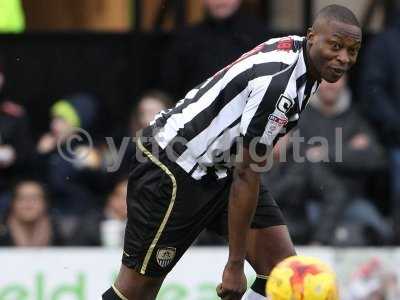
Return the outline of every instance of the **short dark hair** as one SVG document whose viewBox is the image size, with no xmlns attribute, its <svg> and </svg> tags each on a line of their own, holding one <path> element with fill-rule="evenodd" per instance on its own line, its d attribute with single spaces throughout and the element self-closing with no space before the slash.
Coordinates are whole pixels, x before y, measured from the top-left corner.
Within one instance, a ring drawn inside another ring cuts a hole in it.
<svg viewBox="0 0 400 300">
<path fill-rule="evenodd" d="M 39 187 L 41 190 L 43 194 L 43 198 L 48 205 L 49 198 L 49 194 L 45 184 L 39 180 L 38 180 L 34 178 L 30 178 L 26 177 L 28 178 L 22 178 L 17 180 L 14 184 L 11 191 L 11 201 L 13 202 L 17 196 L 20 187 L 26 184 L 33 184 Z"/>
<path fill-rule="evenodd" d="M 344 6 L 334 4 L 325 7 L 318 12 L 316 17 L 315 20 L 321 18 L 338 21 L 347 24 L 356 26 L 361 28 L 361 26 L 357 18 L 351 10 Z"/>
</svg>

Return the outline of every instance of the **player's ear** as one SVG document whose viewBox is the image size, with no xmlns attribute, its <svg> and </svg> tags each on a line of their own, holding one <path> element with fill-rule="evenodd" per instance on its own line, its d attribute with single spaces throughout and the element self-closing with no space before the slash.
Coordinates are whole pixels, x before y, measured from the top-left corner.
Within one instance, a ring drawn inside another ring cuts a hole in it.
<svg viewBox="0 0 400 300">
<path fill-rule="evenodd" d="M 315 33 L 313 28 L 311 27 L 309 27 L 307 31 L 307 39 L 311 46 L 314 43 Z"/>
</svg>

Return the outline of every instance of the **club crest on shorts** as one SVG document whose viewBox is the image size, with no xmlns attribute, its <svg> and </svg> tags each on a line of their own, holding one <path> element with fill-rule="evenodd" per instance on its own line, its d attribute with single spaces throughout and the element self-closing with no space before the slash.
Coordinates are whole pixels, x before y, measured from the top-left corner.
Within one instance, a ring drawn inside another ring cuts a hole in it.
<svg viewBox="0 0 400 300">
<path fill-rule="evenodd" d="M 176 252 L 176 248 L 172 247 L 166 247 L 162 248 L 159 248 L 156 255 L 156 259 L 158 264 L 163 268 L 167 267 L 173 260 L 175 257 Z"/>
</svg>

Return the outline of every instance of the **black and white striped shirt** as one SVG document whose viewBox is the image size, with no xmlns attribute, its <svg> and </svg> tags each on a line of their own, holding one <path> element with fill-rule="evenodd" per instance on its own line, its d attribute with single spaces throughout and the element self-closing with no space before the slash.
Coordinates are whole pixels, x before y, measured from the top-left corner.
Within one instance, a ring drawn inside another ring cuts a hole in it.
<svg viewBox="0 0 400 300">
<path fill-rule="evenodd" d="M 153 137 L 162 149 L 169 147 L 176 157 L 175 162 L 194 178 L 199 179 L 205 175 L 210 169 L 214 170 L 219 178 L 226 176 L 227 164 L 222 163 L 220 158 L 225 153 L 230 151 L 237 139 L 241 137 L 246 148 L 253 145 L 258 153 L 265 151 L 268 146 L 273 146 L 278 138 L 297 124 L 300 114 L 304 110 L 309 98 L 318 88 L 318 82 L 313 82 L 307 78 L 307 74 L 305 48 L 306 42 L 304 37 L 294 36 L 271 39 L 243 55 L 239 59 L 223 69 L 189 92 L 173 109 L 159 113 L 151 124 L 154 132 Z"/>
</svg>

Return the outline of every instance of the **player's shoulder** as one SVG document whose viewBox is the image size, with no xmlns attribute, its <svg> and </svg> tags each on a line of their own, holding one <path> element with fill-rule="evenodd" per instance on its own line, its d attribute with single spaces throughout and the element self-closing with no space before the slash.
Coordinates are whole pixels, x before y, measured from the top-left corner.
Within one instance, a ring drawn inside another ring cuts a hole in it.
<svg viewBox="0 0 400 300">
<path fill-rule="evenodd" d="M 302 47 L 305 37 L 294 35 L 288 35 L 290 36 L 279 37 L 270 39 L 263 43 L 264 48 L 262 52 L 268 55 L 272 56 L 276 56 L 277 58 L 282 57 L 282 59 L 287 58 L 292 58 L 296 59 L 301 51 Z"/>
<path fill-rule="evenodd" d="M 262 64 L 271 62 L 275 62 L 282 63 L 282 66 L 286 66 L 294 64 L 297 60 L 301 51 L 304 40 L 304 37 L 293 35 L 287 36 L 269 39 L 269 40 L 261 44 L 261 51 L 259 51 L 258 55 L 255 59 L 255 64 Z"/>
<path fill-rule="evenodd" d="M 281 43 L 281 44 L 285 42 L 288 43 L 288 42 L 293 43 L 294 43 L 290 49 L 293 50 L 295 50 L 295 44 L 300 42 L 301 43 L 303 42 L 305 38 L 304 36 L 292 35 L 287 35 L 289 36 L 284 36 L 272 38 L 266 41 L 265 40 L 265 44 L 270 44 Z"/>
<path fill-rule="evenodd" d="M 285 37 L 273 38 L 261 44 L 261 51 L 258 52 L 257 56 L 253 58 L 253 73 L 254 77 L 258 77 L 275 74 L 287 69 L 291 66 L 295 65 L 298 60 L 299 55 L 301 51 L 304 38 L 299 36 L 287 36 Z"/>
</svg>

